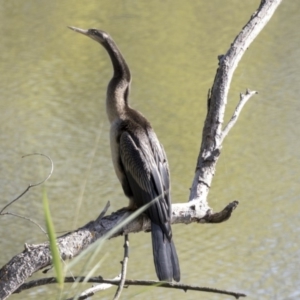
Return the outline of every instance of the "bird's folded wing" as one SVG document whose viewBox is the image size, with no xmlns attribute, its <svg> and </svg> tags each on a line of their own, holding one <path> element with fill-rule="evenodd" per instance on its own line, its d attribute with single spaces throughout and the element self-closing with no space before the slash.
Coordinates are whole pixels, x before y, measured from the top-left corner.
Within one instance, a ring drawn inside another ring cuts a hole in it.
<svg viewBox="0 0 300 300">
<path fill-rule="evenodd" d="M 153 205 L 146 211 L 152 221 L 158 224 L 163 224 L 169 221 L 170 216 L 169 213 L 170 208 L 169 205 L 169 193 L 166 191 L 163 183 L 165 179 L 164 176 L 168 176 L 162 162 L 156 160 L 148 136 L 145 134 L 138 139 L 134 134 L 124 131 L 120 137 L 120 156 L 124 171 L 127 178 L 137 206 L 139 207 L 153 201 Z"/>
</svg>

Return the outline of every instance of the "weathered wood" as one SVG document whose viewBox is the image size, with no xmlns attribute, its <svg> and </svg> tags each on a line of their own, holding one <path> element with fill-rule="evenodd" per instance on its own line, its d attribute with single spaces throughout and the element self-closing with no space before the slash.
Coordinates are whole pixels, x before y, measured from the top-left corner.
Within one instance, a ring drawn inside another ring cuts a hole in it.
<svg viewBox="0 0 300 300">
<path fill-rule="evenodd" d="M 122 209 L 110 215 L 102 218 L 98 218 L 75 231 L 65 234 L 57 239 L 57 244 L 62 260 L 72 259 L 81 253 L 85 249 L 96 241 L 102 238 L 112 238 L 131 233 L 136 233 L 141 231 L 150 232 L 150 222 L 146 215 L 141 215 L 129 223 L 122 226 L 112 234 L 110 234 L 116 227 L 119 224 L 132 214 L 126 210 Z M 5 299 L 19 287 L 34 273 L 51 265 L 51 254 L 48 242 L 36 245 L 25 245 L 25 250 L 21 253 L 15 256 L 4 266 L 0 269 L 0 299 Z M 200 223 L 212 222 L 213 216 L 204 206 L 198 206 L 199 202 L 187 202 L 189 203 L 173 204 L 172 207 L 173 211 L 172 218 L 172 223 L 177 224 L 182 223 L 187 224 L 195 222 Z M 228 218 L 228 206 L 219 214 L 224 215 L 224 220 Z M 237 206 L 234 204 L 231 211 Z M 219 222 L 220 218 L 217 214 Z"/>
<path fill-rule="evenodd" d="M 216 73 L 213 85 L 208 97 L 208 110 L 202 134 L 202 141 L 197 163 L 196 170 L 189 197 L 190 201 L 195 200 L 203 203 L 207 207 L 207 198 L 210 188 L 212 180 L 215 174 L 216 165 L 220 155 L 223 141 L 225 136 L 228 132 L 224 132 L 223 128 L 224 116 L 227 103 L 227 97 L 233 74 L 244 53 L 253 41 L 270 19 L 282 0 L 262 0 L 258 10 L 253 14 L 248 22 L 238 35 L 225 55 L 219 55 L 219 67 Z M 238 117 L 239 111 L 236 117 Z"/>
</svg>

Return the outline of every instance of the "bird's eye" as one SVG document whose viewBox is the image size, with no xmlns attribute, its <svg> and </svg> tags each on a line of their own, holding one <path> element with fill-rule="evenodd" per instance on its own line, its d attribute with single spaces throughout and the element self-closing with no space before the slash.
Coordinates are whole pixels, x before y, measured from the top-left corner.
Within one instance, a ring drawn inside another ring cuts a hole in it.
<svg viewBox="0 0 300 300">
<path fill-rule="evenodd" d="M 94 29 L 91 29 L 90 32 L 92 35 L 96 35 L 97 33 L 98 32 Z"/>
</svg>

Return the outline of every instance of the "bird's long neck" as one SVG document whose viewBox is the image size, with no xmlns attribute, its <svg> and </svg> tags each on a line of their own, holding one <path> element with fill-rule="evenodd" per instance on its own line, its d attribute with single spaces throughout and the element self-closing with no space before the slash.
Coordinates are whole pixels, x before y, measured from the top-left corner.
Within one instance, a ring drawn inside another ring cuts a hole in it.
<svg viewBox="0 0 300 300">
<path fill-rule="evenodd" d="M 111 59 L 114 71 L 113 77 L 109 83 L 107 91 L 106 108 L 109 120 L 112 122 L 115 120 L 123 117 L 125 113 L 128 106 L 128 98 L 131 78 L 130 71 L 124 58 L 119 50 L 113 40 L 107 40 L 107 42 L 103 45 L 107 51 Z"/>
</svg>

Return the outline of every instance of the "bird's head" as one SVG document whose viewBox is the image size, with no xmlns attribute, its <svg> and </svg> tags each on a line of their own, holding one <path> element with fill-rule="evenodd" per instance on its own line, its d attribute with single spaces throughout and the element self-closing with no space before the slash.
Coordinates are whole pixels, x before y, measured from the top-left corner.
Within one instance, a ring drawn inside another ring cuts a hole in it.
<svg viewBox="0 0 300 300">
<path fill-rule="evenodd" d="M 110 38 L 109 34 L 101 30 L 97 29 L 88 29 L 86 30 L 70 26 L 67 27 L 77 32 L 78 32 L 87 36 L 93 39 L 101 44 L 105 43 Z"/>
</svg>

